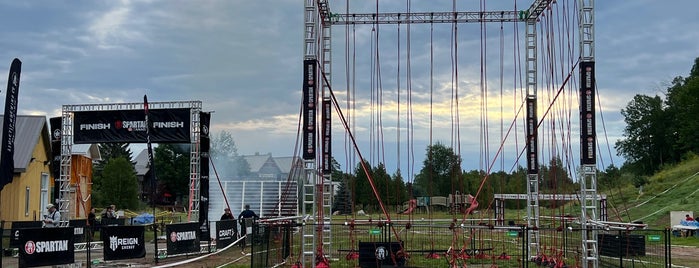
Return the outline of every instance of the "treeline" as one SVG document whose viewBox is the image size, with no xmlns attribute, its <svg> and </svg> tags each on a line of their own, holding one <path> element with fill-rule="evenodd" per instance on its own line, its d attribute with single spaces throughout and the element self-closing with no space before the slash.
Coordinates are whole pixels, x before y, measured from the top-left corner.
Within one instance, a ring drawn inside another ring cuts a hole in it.
<svg viewBox="0 0 699 268">
<path fill-rule="evenodd" d="M 663 96 L 656 95 L 652 96 L 637 94 L 633 98 L 621 112 L 625 119 L 624 138 L 616 142 L 615 147 L 621 156 L 625 157 L 626 161 L 621 170 L 641 176 L 650 175 L 659 170 L 665 165 L 670 165 L 678 163 L 688 156 L 699 154 L 699 58 L 696 59 L 688 77 L 679 76 L 673 79 L 670 85 L 665 91 Z M 635 179 L 637 185 L 639 179 Z"/>
<path fill-rule="evenodd" d="M 438 143 L 427 147 L 425 160 L 422 168 L 412 183 L 406 182 L 399 173 L 391 175 L 387 173 L 384 164 L 379 164 L 374 167 L 365 162 L 377 192 L 383 203 L 389 207 L 389 213 L 402 210 L 402 204 L 412 198 L 427 196 L 447 196 L 451 194 L 470 194 L 476 196 L 482 210 L 489 207 L 495 193 L 512 194 L 521 194 L 526 193 L 527 178 L 527 171 L 522 167 L 517 168 L 513 173 L 507 173 L 502 171 L 489 174 L 479 170 L 464 171 L 460 168 L 462 160 L 452 149 L 442 144 Z M 352 212 L 352 205 L 355 211 L 362 209 L 368 212 L 379 212 L 378 200 L 361 165 L 355 168 L 353 175 L 335 171 L 333 177 L 340 180 L 340 186 L 334 202 L 333 210 L 344 214 Z M 573 181 L 564 165 L 559 158 L 555 158 L 546 165 L 541 165 L 539 174 L 540 193 L 572 193 L 579 190 L 579 185 Z M 526 200 L 507 200 L 506 206 L 514 208 L 526 208 Z M 544 202 L 539 205 L 554 207 L 563 204 L 554 202 Z"/>
</svg>

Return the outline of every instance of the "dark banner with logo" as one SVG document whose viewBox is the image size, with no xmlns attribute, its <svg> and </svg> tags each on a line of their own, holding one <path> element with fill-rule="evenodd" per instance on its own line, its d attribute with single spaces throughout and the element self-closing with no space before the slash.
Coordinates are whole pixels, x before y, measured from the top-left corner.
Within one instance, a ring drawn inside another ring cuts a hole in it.
<svg viewBox="0 0 699 268">
<path fill-rule="evenodd" d="M 74 235 L 73 239 L 74 243 L 81 243 L 85 241 L 85 235 L 87 223 L 85 219 L 79 219 L 75 220 L 70 220 L 68 225 L 74 229 L 73 235 L 74 233 Z"/>
<path fill-rule="evenodd" d="M 141 258 L 145 257 L 146 253 L 144 235 L 145 227 L 141 225 L 142 226 L 131 225 L 133 226 L 112 226 L 102 227 L 100 230 L 101 239 L 103 243 L 103 250 L 104 260 L 113 260 L 126 259 Z"/>
<path fill-rule="evenodd" d="M 73 129 L 74 135 L 73 139 L 75 144 L 84 144 L 114 142 L 133 143 L 146 143 L 146 124 L 143 110 L 119 110 L 117 111 L 99 111 L 75 112 Z M 184 108 L 179 109 L 150 109 L 148 114 L 149 118 L 151 142 L 156 143 L 190 143 L 190 109 Z"/>
<path fill-rule="evenodd" d="M 537 117 L 537 109 L 536 98 L 528 97 L 526 100 L 526 115 L 527 155 L 527 160 L 528 174 L 538 174 L 539 169 L 538 162 L 538 141 L 537 126 L 538 122 Z"/>
<path fill-rule="evenodd" d="M 323 173 L 329 175 L 332 171 L 332 154 L 331 131 L 331 115 L 332 103 L 329 98 L 324 98 L 322 104 L 322 135 L 323 139 L 322 156 L 322 169 Z"/>
<path fill-rule="evenodd" d="M 21 234 L 20 229 L 42 228 L 42 221 L 13 221 L 11 225 L 11 229 L 10 242 L 9 244 L 11 248 L 19 248 L 20 246 Z"/>
<path fill-rule="evenodd" d="M 168 255 L 172 255 L 190 253 L 198 253 L 200 250 L 200 236 L 199 225 L 196 221 L 191 223 L 183 223 L 166 225 L 167 253 Z"/>
<path fill-rule="evenodd" d="M 316 122 L 317 78 L 315 60 L 304 60 L 303 99 L 303 159 L 308 160 L 315 159 L 316 137 Z"/>
<path fill-rule="evenodd" d="M 376 267 L 403 267 L 406 260 L 402 257 L 396 255 L 401 249 L 401 244 L 398 242 L 359 242 L 359 266 L 363 268 Z"/>
<path fill-rule="evenodd" d="M 202 240 L 209 241 L 210 237 L 208 218 L 209 200 L 209 183 L 210 139 L 210 134 L 209 130 L 211 113 L 203 112 L 200 115 L 200 186 L 199 219 Z"/>
<path fill-rule="evenodd" d="M 594 62 L 580 62 L 580 78 L 581 82 L 580 97 L 580 118 L 581 130 L 580 134 L 581 140 L 581 164 L 596 164 L 596 143 L 595 108 L 595 79 Z"/>
<path fill-rule="evenodd" d="M 60 182 L 55 181 L 60 178 L 60 167 L 61 153 L 62 121 L 62 117 L 51 117 L 49 121 L 51 132 L 51 170 L 54 183 L 53 191 L 53 195 L 56 199 L 59 196 Z"/>
<path fill-rule="evenodd" d="M 224 248 L 236 241 L 238 237 L 237 224 L 237 220 L 221 220 L 216 222 L 216 245 L 218 249 Z"/>
<path fill-rule="evenodd" d="M 7 184 L 12 183 L 14 172 L 14 147 L 17 111 L 18 103 L 18 94 L 20 81 L 21 65 L 21 61 L 15 57 L 11 64 L 8 80 L 6 94 L 5 106 L 3 118 L 2 133 L 0 156 L 0 179 L 0 191 Z"/>
<path fill-rule="evenodd" d="M 74 243 L 73 239 L 74 229 L 71 227 L 57 227 L 55 228 L 46 228 L 24 229 L 19 230 L 20 235 L 19 260 L 19 267 L 49 266 L 74 263 Z"/>
</svg>

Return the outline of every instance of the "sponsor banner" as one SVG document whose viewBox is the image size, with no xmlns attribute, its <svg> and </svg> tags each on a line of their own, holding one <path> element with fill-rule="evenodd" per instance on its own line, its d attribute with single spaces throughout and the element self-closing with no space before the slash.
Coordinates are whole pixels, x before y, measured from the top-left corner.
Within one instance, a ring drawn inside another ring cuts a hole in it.
<svg viewBox="0 0 699 268">
<path fill-rule="evenodd" d="M 580 62 L 580 78 L 581 82 L 580 95 L 580 118 L 581 130 L 580 134 L 581 142 L 581 164 L 596 164 L 596 139 L 595 106 L 595 79 L 594 62 Z"/>
<path fill-rule="evenodd" d="M 222 249 L 236 241 L 238 237 L 237 224 L 237 220 L 221 220 L 216 222 L 216 244 L 218 249 Z"/>
<path fill-rule="evenodd" d="M 20 85 L 21 61 L 15 57 L 11 64 L 8 80 L 6 94 L 5 106 L 3 118 L 2 133 L 2 138 L 0 141 L 2 148 L 0 151 L 0 174 L 0 191 L 7 184 L 12 182 L 14 174 L 14 154 L 15 134 L 17 115 L 18 99 L 19 83 Z"/>
<path fill-rule="evenodd" d="M 86 228 L 87 224 L 87 220 L 85 219 L 78 219 L 76 220 L 69 220 L 69 226 L 73 228 L 74 232 L 73 231 L 74 236 L 73 239 L 74 243 L 80 243 L 85 242 L 85 234 L 87 230 Z"/>
<path fill-rule="evenodd" d="M 528 174 L 538 174 L 539 169 L 538 162 L 538 139 L 537 126 L 538 122 L 537 117 L 537 109 L 536 98 L 528 97 L 526 101 L 526 120 L 527 150 L 526 148 L 527 156 L 527 160 Z"/>
<path fill-rule="evenodd" d="M 303 158 L 306 160 L 310 160 L 315 159 L 316 137 L 316 120 L 317 82 L 316 65 L 315 60 L 304 60 L 303 95 Z"/>
<path fill-rule="evenodd" d="M 42 226 L 42 222 L 40 221 L 13 221 L 11 224 L 10 246 L 10 248 L 19 248 L 20 246 L 20 242 L 21 234 L 20 229 L 37 228 L 41 228 Z"/>
<path fill-rule="evenodd" d="M 193 222 L 191 223 L 183 223 L 166 225 L 167 254 L 172 255 L 190 253 L 198 253 L 200 250 L 200 237 L 199 222 Z"/>
<path fill-rule="evenodd" d="M 100 111 L 74 112 L 73 138 L 75 144 L 83 144 L 113 142 L 136 143 L 145 143 L 147 134 L 146 131 L 146 123 L 142 110 L 120 110 L 116 111 Z M 190 143 L 190 109 L 186 108 L 178 109 L 150 109 L 148 113 L 148 123 L 150 127 L 151 142 L 158 143 Z"/>
<path fill-rule="evenodd" d="M 405 259 L 395 255 L 401 250 L 401 244 L 398 242 L 359 242 L 359 263 L 360 267 L 392 267 L 397 266 L 402 268 L 405 263 Z"/>
<path fill-rule="evenodd" d="M 101 239 L 103 243 L 103 252 L 104 260 L 113 260 L 139 258 L 145 257 L 146 253 L 144 235 L 145 227 L 141 225 L 132 225 L 130 226 L 110 226 L 102 227 L 100 230 Z"/>
<path fill-rule="evenodd" d="M 62 121 L 62 117 L 51 117 L 49 121 L 51 133 L 51 155 L 52 159 L 51 168 L 53 182 L 53 196 L 58 197 L 59 195 L 60 182 L 55 181 L 60 178 L 60 167 L 61 153 Z"/>
<path fill-rule="evenodd" d="M 19 250 L 19 267 L 49 266 L 74 263 L 74 242 L 73 240 L 74 228 L 70 227 L 58 227 L 54 228 L 43 228 L 19 229 L 19 241 L 20 245 Z"/>
<path fill-rule="evenodd" d="M 200 177 L 199 184 L 200 192 L 199 215 L 199 220 L 198 218 L 201 233 L 200 236 L 202 240 L 209 241 L 210 237 L 208 217 L 209 201 L 209 170 L 210 136 L 209 130 L 211 113 L 203 112 L 200 115 Z"/>
<path fill-rule="evenodd" d="M 332 171 L 332 159 L 331 126 L 331 115 L 332 103 L 329 98 L 324 98 L 322 105 L 322 128 L 323 137 L 322 158 L 322 167 L 323 173 L 329 175 Z"/>
</svg>

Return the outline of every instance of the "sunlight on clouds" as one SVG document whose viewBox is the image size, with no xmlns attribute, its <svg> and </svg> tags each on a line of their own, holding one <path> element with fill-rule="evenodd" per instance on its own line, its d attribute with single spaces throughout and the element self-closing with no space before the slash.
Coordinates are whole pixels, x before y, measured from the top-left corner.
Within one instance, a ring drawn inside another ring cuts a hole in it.
<svg viewBox="0 0 699 268">
<path fill-rule="evenodd" d="M 87 29 L 91 36 L 89 37 L 94 43 L 94 45 L 101 49 L 126 49 L 125 43 L 131 41 L 148 39 L 141 32 L 133 30 L 135 27 L 127 27 L 136 19 L 132 17 L 132 7 L 130 1 L 113 1 L 116 5 L 103 13 L 92 14 L 92 21 Z"/>
</svg>

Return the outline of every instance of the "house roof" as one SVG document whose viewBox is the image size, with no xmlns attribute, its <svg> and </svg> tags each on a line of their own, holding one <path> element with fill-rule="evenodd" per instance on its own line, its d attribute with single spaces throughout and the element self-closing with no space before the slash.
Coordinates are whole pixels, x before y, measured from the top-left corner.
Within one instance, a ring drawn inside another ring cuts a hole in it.
<svg viewBox="0 0 699 268">
<path fill-rule="evenodd" d="M 142 176 L 146 174 L 149 170 L 149 161 L 147 151 L 147 149 L 143 149 L 137 156 L 134 160 L 135 164 L 134 166 L 137 176 Z"/>
<path fill-rule="evenodd" d="M 298 162 L 302 160 L 301 159 L 300 157 L 273 157 L 273 159 L 283 174 L 284 173 L 291 173 L 291 170 L 293 166 L 294 163 L 298 164 Z"/>
<path fill-rule="evenodd" d="M 242 156 L 248 163 L 248 164 L 250 168 L 250 172 L 254 173 L 259 172 L 263 165 L 267 162 L 270 157 L 271 159 L 271 154 L 257 154 L 253 155 L 246 155 Z"/>
<path fill-rule="evenodd" d="M 82 155 L 87 157 L 93 160 L 93 161 L 97 161 L 102 160 L 100 151 L 99 150 L 99 146 L 96 144 L 74 144 L 72 147 L 71 151 L 73 155 Z"/>
<path fill-rule="evenodd" d="M 24 172 L 29 164 L 31 160 L 33 152 L 39 140 L 40 135 L 44 137 L 43 139 L 46 150 L 46 159 L 51 159 L 50 154 L 50 139 L 46 116 L 18 115 L 17 117 L 15 138 L 14 145 L 14 168 L 15 172 Z M 3 116 L 0 114 L 0 127 L 3 123 Z"/>
</svg>

